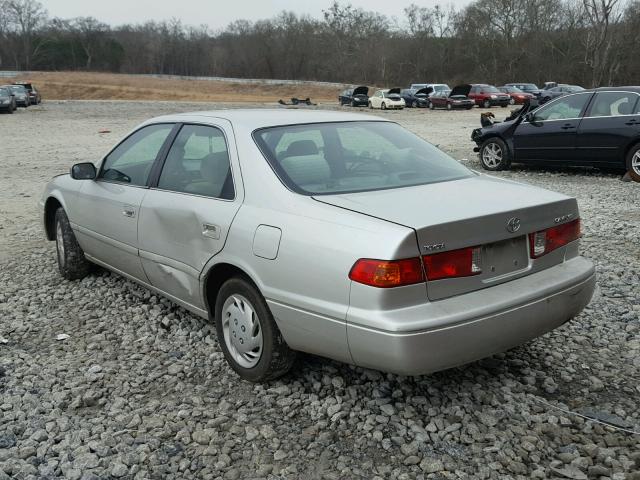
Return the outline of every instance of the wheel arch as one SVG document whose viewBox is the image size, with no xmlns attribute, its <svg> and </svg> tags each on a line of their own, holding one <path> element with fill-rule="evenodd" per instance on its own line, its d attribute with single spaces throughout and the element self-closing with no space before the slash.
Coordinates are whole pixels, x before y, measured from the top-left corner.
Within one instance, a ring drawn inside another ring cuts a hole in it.
<svg viewBox="0 0 640 480">
<path fill-rule="evenodd" d="M 65 208 L 63 204 L 60 199 L 53 195 L 50 195 L 45 202 L 43 216 L 44 214 L 44 227 L 47 240 L 51 241 L 55 240 L 55 215 L 58 208 Z"/>
<path fill-rule="evenodd" d="M 218 293 L 223 284 L 228 280 L 235 277 L 240 277 L 252 284 L 257 290 L 261 292 L 258 282 L 254 280 L 253 276 L 244 269 L 232 263 L 223 261 L 210 266 L 203 277 L 202 285 L 203 296 L 205 307 L 209 314 L 210 319 L 215 316 L 216 302 Z"/>
</svg>

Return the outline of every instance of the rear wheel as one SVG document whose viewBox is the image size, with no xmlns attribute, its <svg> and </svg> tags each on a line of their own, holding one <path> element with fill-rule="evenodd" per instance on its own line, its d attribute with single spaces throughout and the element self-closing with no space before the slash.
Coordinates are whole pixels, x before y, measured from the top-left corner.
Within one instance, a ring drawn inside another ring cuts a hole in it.
<svg viewBox="0 0 640 480">
<path fill-rule="evenodd" d="M 90 272 L 91 264 L 85 257 L 82 249 L 78 243 L 71 227 L 67 215 L 61 206 L 56 212 L 55 217 L 55 233 L 57 256 L 59 271 L 64 278 L 71 280 L 75 280 L 83 278 Z"/>
<path fill-rule="evenodd" d="M 447 103 L 447 110 L 452 110 L 452 105 L 451 103 Z"/>
<path fill-rule="evenodd" d="M 627 170 L 631 179 L 637 182 L 640 182 L 640 144 L 637 144 L 628 152 L 626 162 Z"/>
<path fill-rule="evenodd" d="M 253 382 L 264 382 L 281 376 L 288 372 L 294 363 L 296 355 L 294 351 L 289 348 L 281 334 L 263 297 L 254 285 L 243 278 L 235 277 L 224 283 L 219 292 L 216 300 L 215 321 L 218 340 L 227 361 L 234 371 L 243 379 Z"/>
<path fill-rule="evenodd" d="M 510 106 L 511 105 L 514 105 L 515 104 L 515 100 L 512 96 L 509 101 Z"/>
<path fill-rule="evenodd" d="M 490 100 L 486 99 L 485 99 L 482 104 L 483 108 L 490 108 L 491 106 Z"/>
<path fill-rule="evenodd" d="M 483 168 L 490 171 L 496 171 L 508 169 L 510 165 L 510 154 L 506 143 L 501 139 L 497 137 L 492 137 L 484 141 L 484 142 L 480 148 L 480 158 Z"/>
<path fill-rule="evenodd" d="M 385 103 L 383 102 L 382 101 L 381 108 L 382 110 L 386 110 L 387 108 Z"/>
<path fill-rule="evenodd" d="M 435 106 L 433 102 L 431 102 L 429 103 L 429 107 L 431 110 L 435 110 Z"/>
</svg>

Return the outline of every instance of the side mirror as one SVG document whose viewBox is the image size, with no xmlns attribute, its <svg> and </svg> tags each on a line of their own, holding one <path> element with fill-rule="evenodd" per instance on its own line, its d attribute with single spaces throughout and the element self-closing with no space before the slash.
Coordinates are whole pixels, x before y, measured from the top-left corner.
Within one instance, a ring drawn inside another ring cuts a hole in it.
<svg viewBox="0 0 640 480">
<path fill-rule="evenodd" d="M 532 112 L 530 112 L 525 115 L 524 120 L 530 123 L 533 123 L 534 121 L 534 116 Z"/>
<path fill-rule="evenodd" d="M 90 162 L 82 162 L 84 163 L 79 163 L 72 166 L 70 173 L 71 178 L 78 180 L 92 180 L 96 178 L 97 172 L 94 164 Z"/>
</svg>

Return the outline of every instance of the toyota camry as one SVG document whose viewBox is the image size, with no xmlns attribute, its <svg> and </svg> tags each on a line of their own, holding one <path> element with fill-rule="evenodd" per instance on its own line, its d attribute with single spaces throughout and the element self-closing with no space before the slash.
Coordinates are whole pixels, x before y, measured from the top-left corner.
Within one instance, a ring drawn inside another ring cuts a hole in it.
<svg viewBox="0 0 640 480">
<path fill-rule="evenodd" d="M 261 382 L 282 375 L 291 368 L 298 350 L 369 368 L 409 375 L 423 374 L 463 364 L 516 346 L 558 327 L 579 313 L 590 300 L 596 282 L 592 263 L 579 255 L 580 221 L 576 199 L 532 186 L 475 173 L 397 124 L 374 116 L 333 112 L 264 109 L 203 112 L 156 117 L 135 128 L 99 161 L 75 164 L 68 174 L 57 176 L 46 186 L 41 202 L 46 237 L 55 242 L 60 275 L 71 280 L 88 276 L 94 263 L 133 280 L 216 325 L 219 345 L 231 367 L 244 379 Z"/>
</svg>

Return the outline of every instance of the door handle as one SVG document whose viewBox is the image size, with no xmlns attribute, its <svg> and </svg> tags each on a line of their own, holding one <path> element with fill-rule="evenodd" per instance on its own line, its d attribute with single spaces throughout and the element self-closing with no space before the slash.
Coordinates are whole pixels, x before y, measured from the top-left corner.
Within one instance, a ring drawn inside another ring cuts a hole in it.
<svg viewBox="0 0 640 480">
<path fill-rule="evenodd" d="M 570 129 L 574 129 L 576 128 L 575 125 L 571 124 L 564 124 L 561 128 L 565 130 Z"/>
<path fill-rule="evenodd" d="M 632 119 L 627 122 L 624 123 L 627 125 L 636 125 L 640 123 L 635 119 Z"/>
<path fill-rule="evenodd" d="M 125 205 L 124 207 L 123 205 L 122 215 L 126 217 L 132 218 L 135 217 L 136 211 L 134 207 Z"/>
</svg>

